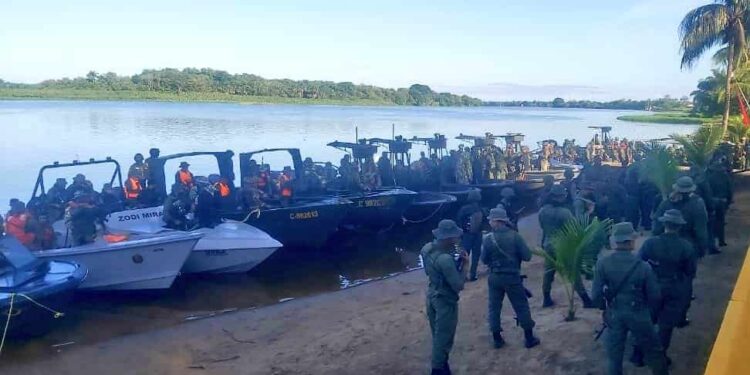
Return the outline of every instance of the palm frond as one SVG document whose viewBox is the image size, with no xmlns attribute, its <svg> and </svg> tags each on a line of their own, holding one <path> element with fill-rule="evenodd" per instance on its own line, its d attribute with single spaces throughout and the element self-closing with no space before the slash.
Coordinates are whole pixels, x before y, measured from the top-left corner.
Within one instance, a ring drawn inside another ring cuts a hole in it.
<svg viewBox="0 0 750 375">
<path fill-rule="evenodd" d="M 673 183 L 677 179 L 679 172 L 679 168 L 678 163 L 674 157 L 665 146 L 656 144 L 647 151 L 645 157 L 639 164 L 639 175 L 641 180 L 650 182 L 656 186 L 661 193 L 663 198 L 666 198 L 671 191 Z"/>
<path fill-rule="evenodd" d="M 699 7 L 688 12 L 680 24 L 679 29 L 682 56 L 681 63 L 682 68 L 692 68 L 704 53 L 716 46 L 726 43 L 727 39 L 727 31 L 730 26 L 730 15 L 728 7 L 724 4 L 718 3 L 714 3 Z"/>
<path fill-rule="evenodd" d="M 707 167 L 713 153 L 724 138 L 724 131 L 722 127 L 715 125 L 709 124 L 701 127 L 692 135 L 672 134 L 670 137 L 679 143 L 683 148 L 685 154 L 689 162 L 693 165 L 703 168 Z"/>
</svg>

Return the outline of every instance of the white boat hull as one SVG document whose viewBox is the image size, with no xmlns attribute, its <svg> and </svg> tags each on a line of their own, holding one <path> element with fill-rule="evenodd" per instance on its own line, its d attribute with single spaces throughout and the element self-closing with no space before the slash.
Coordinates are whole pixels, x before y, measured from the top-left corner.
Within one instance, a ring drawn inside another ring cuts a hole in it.
<svg viewBox="0 0 750 375">
<path fill-rule="evenodd" d="M 229 273 L 245 273 L 250 271 L 276 251 L 277 247 L 272 248 L 248 249 L 222 250 L 193 250 L 184 265 L 182 271 L 186 273 L 212 273 L 216 274 Z"/>
<path fill-rule="evenodd" d="M 89 275 L 79 287 L 79 289 L 95 291 L 116 290 L 143 290 L 166 289 L 171 286 L 175 278 L 179 275 L 183 265 L 201 236 L 197 234 L 170 234 L 162 236 L 110 244 L 105 243 L 100 240 L 92 244 L 77 247 L 40 251 L 35 252 L 36 256 L 46 259 L 72 261 L 85 265 L 89 270 Z"/>
<path fill-rule="evenodd" d="M 182 272 L 187 273 L 243 273 L 248 272 L 262 262 L 283 245 L 261 230 L 244 223 L 233 221 L 228 221 L 213 228 L 201 228 L 193 232 L 203 233 L 202 237 L 185 263 Z M 132 233 L 135 238 L 140 237 L 147 238 L 155 234 L 166 233 L 175 233 L 176 231 L 163 228 L 164 223 L 161 218 L 163 213 L 163 206 L 117 212 L 110 214 L 108 229 Z"/>
</svg>

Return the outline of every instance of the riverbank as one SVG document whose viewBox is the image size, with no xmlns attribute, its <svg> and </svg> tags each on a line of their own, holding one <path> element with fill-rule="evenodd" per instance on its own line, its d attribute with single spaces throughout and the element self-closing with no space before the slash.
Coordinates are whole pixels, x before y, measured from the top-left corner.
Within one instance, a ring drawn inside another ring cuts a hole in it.
<svg viewBox="0 0 750 375">
<path fill-rule="evenodd" d="M 396 104 L 370 99 L 359 99 L 345 100 L 292 98 L 261 96 L 249 96 L 225 94 L 216 92 L 208 93 L 201 93 L 187 92 L 179 94 L 175 93 L 131 90 L 119 90 L 115 91 L 105 90 L 75 89 L 10 88 L 9 88 L 0 88 L 0 100 L 93 100 L 116 101 L 153 101 L 176 102 L 207 102 L 255 104 L 339 105 L 376 106 L 392 106 Z"/>
<path fill-rule="evenodd" d="M 162 330 L 127 336 L 93 345 L 64 347 L 50 350 L 48 357 L 25 363 L 14 362 L 12 358 L 0 359 L 0 369 L 9 373 L 40 374 L 190 374 L 325 374 L 356 373 L 419 374 L 428 372 L 430 339 L 424 312 L 425 276 L 421 270 L 337 292 L 299 299 L 264 308 L 233 313 L 183 324 Z M 490 373 L 503 369 L 505 373 L 600 374 L 606 372 L 603 342 L 593 342 L 594 331 L 600 326 L 599 311 L 578 310 L 579 321 L 563 322 L 565 311 L 563 286 L 557 281 L 552 295 L 560 305 L 552 309 L 541 309 L 540 287 L 543 270 L 542 260 L 536 257 L 524 268 L 529 277 L 526 285 L 536 294 L 530 301 L 542 345 L 529 351 L 522 346 L 522 331 L 514 327 L 513 314 L 508 302 L 504 305 L 503 322 L 507 346 L 500 350 L 491 349 L 486 320 L 486 275 L 476 283 L 468 284 L 461 298 L 459 327 L 452 356 L 452 366 L 457 374 L 475 374 Z M 707 257 L 701 261 L 695 287 L 696 299 L 691 310 L 692 325 L 676 331 L 670 354 L 674 361 L 673 374 L 702 374 L 745 254 L 750 234 L 745 229 L 750 223 L 750 175 L 736 176 L 736 202 L 728 214 L 727 238 L 729 243 L 722 255 Z M 537 216 L 533 215 L 522 220 L 521 232 L 530 244 L 539 243 Z M 647 374 L 646 369 L 636 369 L 626 363 L 628 374 Z"/>
<path fill-rule="evenodd" d="M 657 112 L 657 113 L 645 115 L 625 115 L 617 117 L 617 120 L 631 122 L 667 124 L 700 125 L 701 125 L 713 122 L 720 121 L 720 118 L 696 116 L 686 112 Z"/>
</svg>

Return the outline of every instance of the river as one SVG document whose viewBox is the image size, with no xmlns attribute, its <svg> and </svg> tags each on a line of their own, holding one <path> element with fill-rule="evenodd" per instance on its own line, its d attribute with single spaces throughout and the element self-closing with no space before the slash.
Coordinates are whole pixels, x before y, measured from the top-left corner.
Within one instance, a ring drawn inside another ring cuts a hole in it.
<svg viewBox="0 0 750 375">
<path fill-rule="evenodd" d="M 135 152 L 147 153 L 149 148 L 158 147 L 165 154 L 193 151 L 216 151 L 229 149 L 240 152 L 276 147 L 300 147 L 304 156 L 337 164 L 344 152 L 325 146 L 332 140 L 353 141 L 355 136 L 391 138 L 393 126 L 397 135 L 427 137 L 439 132 L 449 137 L 449 146 L 457 147 L 456 135 L 515 132 L 526 133 L 526 144 L 534 148 L 539 140 L 573 138 L 583 143 L 595 133 L 588 126 L 613 125 L 613 136 L 641 139 L 657 138 L 693 130 L 693 126 L 640 124 L 616 121 L 616 117 L 633 111 L 509 108 L 445 108 L 257 105 L 200 103 L 61 101 L 0 101 L 0 161 L 0 173 L 5 177 L 0 185 L 0 205 L 4 206 L 12 196 L 28 201 L 40 166 L 56 161 L 66 162 L 111 156 L 128 167 Z M 419 267 L 418 250 L 430 237 L 429 227 L 423 225 L 396 229 L 380 234 L 338 234 L 335 248 L 303 253 L 280 250 L 256 269 L 245 275 L 179 278 L 172 289 L 161 293 L 79 295 L 59 326 L 44 337 L 7 343 L 3 357 L 21 361 L 49 355 L 70 345 L 88 344 L 121 335 L 156 329 L 223 312 L 252 308 L 356 285 L 362 282 Z M 99 187 L 108 171 L 93 168 L 85 174 Z M 195 174 L 208 174 L 209 160 L 190 160 Z M 44 177 L 72 177 L 73 171 L 68 170 L 61 174 Z M 278 167 L 289 160 L 265 160 Z"/>
<path fill-rule="evenodd" d="M 0 205 L 5 205 L 9 198 L 15 197 L 27 201 L 30 197 L 39 168 L 54 161 L 66 162 L 111 156 L 122 163 L 125 169 L 131 164 L 134 153 L 140 152 L 147 156 L 148 148 L 159 147 L 163 155 L 191 151 L 220 151 L 230 149 L 236 153 L 275 147 L 297 147 L 316 161 L 333 161 L 336 165 L 344 153 L 325 145 L 333 140 L 354 141 L 356 131 L 360 138 L 390 138 L 395 127 L 395 135 L 427 137 L 439 132 L 450 138 L 449 147 L 456 147 L 459 142 L 453 138 L 460 134 L 481 135 L 488 131 L 493 133 L 520 132 L 526 135 L 525 143 L 533 149 L 540 140 L 572 138 L 583 144 L 592 137 L 594 131 L 587 126 L 612 125 L 613 136 L 641 139 L 665 137 L 672 133 L 690 131 L 694 126 L 641 124 L 617 121 L 617 116 L 639 112 L 600 110 L 490 107 L 465 108 L 257 105 L 218 103 L 127 102 L 106 101 L 0 101 L 0 175 L 6 176 L 0 187 Z M 99 190 L 104 179 L 105 171 L 95 168 L 84 172 Z M 209 160 L 190 160 L 195 175 L 208 174 Z M 266 160 L 276 169 L 291 163 L 282 155 L 270 154 L 278 159 Z M 44 178 L 72 177 L 72 170 L 63 175 L 51 175 Z M 179 159 L 166 166 L 176 171 Z"/>
</svg>

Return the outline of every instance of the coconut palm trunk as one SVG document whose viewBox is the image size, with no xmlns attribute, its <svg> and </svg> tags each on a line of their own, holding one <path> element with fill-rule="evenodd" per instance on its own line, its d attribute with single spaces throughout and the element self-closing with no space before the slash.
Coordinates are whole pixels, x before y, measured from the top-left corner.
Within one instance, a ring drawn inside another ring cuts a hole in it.
<svg viewBox="0 0 750 375">
<path fill-rule="evenodd" d="M 734 45 L 731 41 L 728 43 L 727 64 L 726 80 L 725 95 L 725 104 L 724 113 L 722 121 L 722 125 L 725 133 L 727 132 L 730 113 L 731 105 L 731 82 L 733 74 L 734 62 Z"/>
</svg>

